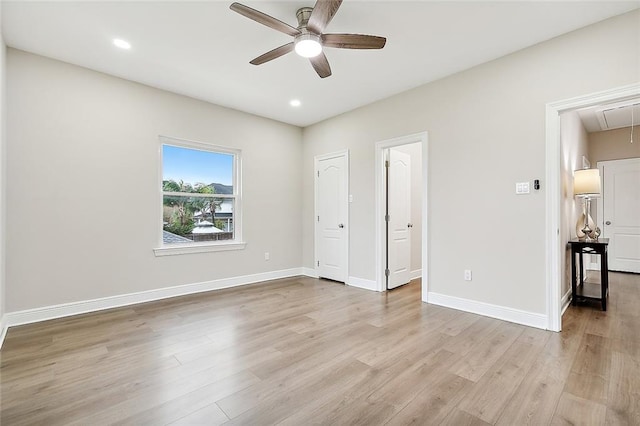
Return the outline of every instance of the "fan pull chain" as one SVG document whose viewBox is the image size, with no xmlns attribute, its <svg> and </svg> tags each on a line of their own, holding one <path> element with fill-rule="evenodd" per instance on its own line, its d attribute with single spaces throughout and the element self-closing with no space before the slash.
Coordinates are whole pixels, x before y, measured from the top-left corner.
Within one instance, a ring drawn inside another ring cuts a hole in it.
<svg viewBox="0 0 640 426">
<path fill-rule="evenodd" d="M 630 139 L 630 143 L 633 144 L 633 139 L 634 121 L 634 111 L 635 105 L 633 105 L 631 111 L 631 128 Z"/>
</svg>

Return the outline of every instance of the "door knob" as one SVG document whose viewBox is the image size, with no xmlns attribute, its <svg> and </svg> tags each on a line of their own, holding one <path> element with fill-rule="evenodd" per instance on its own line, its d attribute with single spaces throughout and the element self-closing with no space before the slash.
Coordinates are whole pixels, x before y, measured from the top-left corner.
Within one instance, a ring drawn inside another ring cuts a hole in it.
<svg viewBox="0 0 640 426">
<path fill-rule="evenodd" d="M 412 228 L 413 226 L 413 224 L 412 223 L 408 223 L 407 226 L 408 228 Z"/>
<path fill-rule="evenodd" d="M 605 224 L 606 225 L 611 225 L 611 222 L 610 221 L 606 221 Z"/>
<path fill-rule="evenodd" d="M 337 226 L 340 228 L 344 228 L 344 223 L 343 225 L 342 223 Z"/>
</svg>

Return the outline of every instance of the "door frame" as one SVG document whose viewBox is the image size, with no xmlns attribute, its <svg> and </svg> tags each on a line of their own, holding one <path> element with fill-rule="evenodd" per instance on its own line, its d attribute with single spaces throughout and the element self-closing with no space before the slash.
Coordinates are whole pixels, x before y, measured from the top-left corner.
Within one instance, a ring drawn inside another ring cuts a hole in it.
<svg viewBox="0 0 640 426">
<path fill-rule="evenodd" d="M 350 154 L 348 149 L 314 156 L 314 220 L 314 270 L 317 277 L 319 269 L 318 263 L 319 245 L 320 237 L 319 239 L 318 221 L 315 219 L 318 215 L 318 180 L 316 177 L 318 173 L 320 161 L 326 160 L 339 157 L 344 157 L 346 166 L 345 193 L 345 198 L 344 200 L 346 216 L 344 220 L 346 229 L 344 242 L 343 243 L 345 256 L 344 275 L 344 284 L 347 285 L 349 280 L 349 268 L 350 228 L 350 223 L 349 219 L 350 215 L 349 195 L 350 181 Z"/>
<path fill-rule="evenodd" d="M 375 147 L 375 221 L 374 219 L 376 242 L 375 246 L 376 254 L 376 290 L 380 292 L 385 291 L 385 278 L 384 274 L 386 238 L 385 225 L 385 163 L 384 151 L 389 148 L 421 142 L 422 150 L 421 164 L 422 168 L 422 207 L 421 211 L 422 231 L 421 240 L 422 244 L 422 276 L 422 302 L 428 302 L 428 278 L 429 274 L 428 253 L 428 218 L 427 214 L 428 204 L 428 132 L 424 132 L 376 142 Z"/>
<path fill-rule="evenodd" d="M 564 248 L 561 248 L 559 238 L 561 218 L 561 164 L 560 151 L 561 147 L 560 128 L 560 114 L 564 112 L 605 103 L 610 103 L 640 96 L 640 83 L 632 84 L 546 104 L 545 175 L 548 189 L 546 195 L 546 213 L 545 222 L 546 258 L 545 265 L 547 330 L 561 332 L 562 306 L 561 300 L 562 296 L 561 292 L 562 282 L 561 269 L 560 265 L 564 258 Z"/>
</svg>

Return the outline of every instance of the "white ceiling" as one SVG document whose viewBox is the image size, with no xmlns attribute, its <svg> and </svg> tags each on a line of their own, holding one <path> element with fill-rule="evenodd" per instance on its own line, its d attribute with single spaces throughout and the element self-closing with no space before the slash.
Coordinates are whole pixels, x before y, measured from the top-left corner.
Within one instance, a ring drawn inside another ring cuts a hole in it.
<svg viewBox="0 0 640 426">
<path fill-rule="evenodd" d="M 635 98 L 618 102 L 584 108 L 577 111 L 587 132 L 596 132 L 636 126 L 640 123 L 640 98 Z"/>
<path fill-rule="evenodd" d="M 321 80 L 306 60 L 292 53 L 260 66 L 249 65 L 249 61 L 259 55 L 290 41 L 290 37 L 252 21 L 230 10 L 231 1 L 170 2 L 166 1 L 58 2 L 2 1 L 2 30 L 6 45 L 228 107 L 300 126 L 305 126 L 488 61 L 576 29 L 640 7 L 639 1 L 440 1 L 377 1 L 345 0 L 325 33 L 350 32 L 386 36 L 388 41 L 384 49 L 369 51 L 325 49 L 334 75 Z M 313 0 L 291 1 L 240 1 L 296 27 L 295 11 L 301 6 L 313 6 Z M 127 51 L 114 48 L 112 38 L 123 38 L 134 46 Z M 303 105 L 295 109 L 288 104 L 294 97 Z"/>
</svg>

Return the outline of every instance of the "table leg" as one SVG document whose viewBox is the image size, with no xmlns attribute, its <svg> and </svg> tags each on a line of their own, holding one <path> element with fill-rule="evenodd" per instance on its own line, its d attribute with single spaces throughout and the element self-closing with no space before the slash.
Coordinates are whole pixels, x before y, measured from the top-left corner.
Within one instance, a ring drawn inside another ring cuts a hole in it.
<svg viewBox="0 0 640 426">
<path fill-rule="evenodd" d="M 578 285 L 583 285 L 584 283 L 584 267 L 583 254 L 581 249 L 579 252 L 579 273 L 580 279 L 578 283 Z"/>
<path fill-rule="evenodd" d="M 576 282 L 577 278 L 576 263 L 576 259 L 575 257 L 576 253 L 572 245 L 571 254 L 571 278 L 572 300 L 572 305 L 576 305 L 577 303 L 577 295 L 576 297 L 577 289 Z"/>
<path fill-rule="evenodd" d="M 601 254 L 601 288 L 602 306 L 602 310 L 605 311 L 607 310 L 608 284 L 608 259 L 607 248 L 606 246 Z"/>
</svg>

